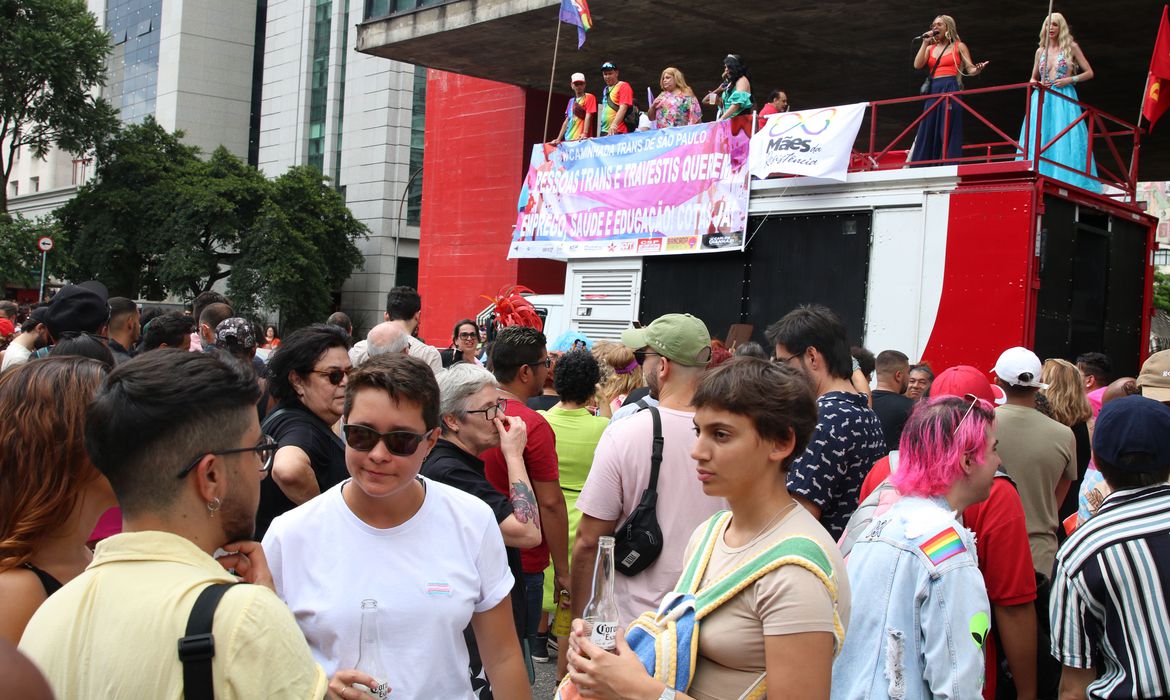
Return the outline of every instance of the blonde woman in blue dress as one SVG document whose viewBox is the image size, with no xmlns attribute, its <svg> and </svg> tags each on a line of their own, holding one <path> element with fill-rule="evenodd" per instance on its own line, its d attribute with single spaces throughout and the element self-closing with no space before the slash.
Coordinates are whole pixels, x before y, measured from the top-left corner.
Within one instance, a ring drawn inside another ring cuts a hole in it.
<svg viewBox="0 0 1170 700">
<path fill-rule="evenodd" d="M 1042 123 L 1038 142 L 1041 149 L 1082 115 L 1082 108 L 1075 102 L 1079 99 L 1076 86 L 1094 78 L 1093 69 L 1079 46 L 1075 41 L 1062 14 L 1053 12 L 1043 23 L 1040 34 L 1040 45 L 1035 54 L 1031 82 L 1048 87 L 1052 92 L 1044 93 Z M 1093 192 L 1100 192 L 1100 183 L 1084 174 L 1088 145 L 1088 128 L 1082 120 L 1040 155 L 1068 167 L 1063 167 L 1047 162 L 1038 163 L 1037 169 L 1041 174 Z M 1033 91 L 1027 122 L 1021 130 L 1020 143 L 1028 153 L 1018 158 L 1036 161 L 1038 147 L 1030 142 L 1036 136 L 1036 120 L 1039 113 L 1039 97 L 1041 90 Z M 1090 160 L 1088 173 L 1095 177 L 1097 173 L 1095 162 Z"/>
</svg>

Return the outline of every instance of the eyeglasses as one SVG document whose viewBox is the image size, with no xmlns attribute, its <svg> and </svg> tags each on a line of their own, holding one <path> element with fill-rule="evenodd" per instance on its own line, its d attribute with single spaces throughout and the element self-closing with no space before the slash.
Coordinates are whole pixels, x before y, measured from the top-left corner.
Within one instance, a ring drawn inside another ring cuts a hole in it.
<svg viewBox="0 0 1170 700">
<path fill-rule="evenodd" d="M 791 360 L 800 358 L 802 355 L 802 353 L 798 353 L 785 357 L 781 357 L 773 356 L 772 362 L 778 364 L 788 364 Z"/>
<path fill-rule="evenodd" d="M 501 413 L 503 413 L 506 405 L 506 400 L 501 397 L 495 404 L 483 409 L 468 410 L 464 413 L 472 414 L 479 413 L 483 413 L 487 421 L 492 422 Z"/>
<path fill-rule="evenodd" d="M 462 332 L 457 335 L 460 340 L 478 340 L 478 333 L 474 332 Z"/>
<path fill-rule="evenodd" d="M 530 363 L 525 363 L 528 365 L 534 367 L 540 366 L 542 365 L 546 368 L 551 368 L 552 364 L 552 357 L 547 355 L 543 359 Z"/>
<path fill-rule="evenodd" d="M 177 478 L 184 479 L 199 463 L 207 454 L 218 456 L 250 452 L 256 452 L 263 465 L 257 470 L 267 475 L 273 468 L 274 456 L 279 444 L 271 437 L 266 435 L 262 435 L 259 443 L 254 447 L 236 448 L 216 451 L 206 452 L 196 457 L 179 473 Z"/>
<path fill-rule="evenodd" d="M 405 431 L 391 431 L 384 433 L 379 432 L 367 426 L 354 424 L 342 424 L 342 430 L 346 444 L 355 450 L 362 452 L 368 452 L 373 450 L 380 441 L 390 453 L 399 456 L 411 456 L 416 452 L 420 444 L 430 436 L 433 431 L 428 431 L 421 434 Z"/>
<path fill-rule="evenodd" d="M 635 362 L 640 366 L 642 366 L 648 356 L 664 357 L 661 354 L 653 351 L 640 349 L 633 352 Z"/>
<path fill-rule="evenodd" d="M 956 425 L 952 433 L 952 437 L 956 436 L 959 429 L 980 399 L 974 395 L 969 393 L 964 395 L 964 399 L 971 402 L 970 404 Z"/>
<path fill-rule="evenodd" d="M 312 370 L 312 374 L 318 374 L 326 377 L 329 382 L 334 386 L 339 386 L 348 374 L 350 369 L 333 368 L 328 370 Z"/>
</svg>

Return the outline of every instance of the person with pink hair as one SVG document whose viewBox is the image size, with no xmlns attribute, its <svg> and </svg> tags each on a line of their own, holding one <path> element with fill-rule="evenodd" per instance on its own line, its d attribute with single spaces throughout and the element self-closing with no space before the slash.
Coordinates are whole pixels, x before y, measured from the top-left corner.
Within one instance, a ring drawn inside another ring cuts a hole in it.
<svg viewBox="0 0 1170 700">
<path fill-rule="evenodd" d="M 868 526 L 851 550 L 846 567 L 854 599 L 868 602 L 852 610 L 848 637 L 833 667 L 833 697 L 854 699 L 899 697 L 905 700 L 979 697 L 983 684 L 983 646 L 990 630 L 990 610 L 984 581 L 978 569 L 974 537 L 957 519 L 957 513 L 987 498 L 1000 463 L 996 450 L 994 405 L 973 395 L 962 398 L 948 396 L 932 399 L 912 412 L 900 439 L 899 466 L 890 479 L 902 497 Z"/>
</svg>

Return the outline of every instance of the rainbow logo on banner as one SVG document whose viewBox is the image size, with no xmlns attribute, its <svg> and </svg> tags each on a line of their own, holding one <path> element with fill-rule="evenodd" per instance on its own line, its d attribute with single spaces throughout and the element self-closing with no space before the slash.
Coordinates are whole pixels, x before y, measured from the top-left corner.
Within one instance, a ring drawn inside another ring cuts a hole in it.
<svg viewBox="0 0 1170 700">
<path fill-rule="evenodd" d="M 937 566 L 952 557 L 965 551 L 966 548 L 957 532 L 952 528 L 948 528 L 929 539 L 919 547 L 932 563 Z"/>
<path fill-rule="evenodd" d="M 586 32 L 592 28 L 593 22 L 586 0 L 562 0 L 559 15 L 560 21 L 576 26 L 578 30 L 579 48 L 585 43 Z"/>
</svg>

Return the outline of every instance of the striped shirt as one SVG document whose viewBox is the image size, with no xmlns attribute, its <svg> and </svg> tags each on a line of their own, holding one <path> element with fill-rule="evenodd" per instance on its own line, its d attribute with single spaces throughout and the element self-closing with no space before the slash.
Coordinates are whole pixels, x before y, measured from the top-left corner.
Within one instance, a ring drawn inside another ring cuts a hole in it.
<svg viewBox="0 0 1170 700">
<path fill-rule="evenodd" d="M 1059 550 L 1050 604 L 1052 631 L 1052 653 L 1063 665 L 1079 669 L 1102 668 L 1104 673 L 1088 687 L 1088 698 L 1098 699 L 1170 697 L 1170 609 L 1168 605 L 1170 582 L 1170 484 L 1111 493 L 1094 518 L 1073 533 Z"/>
</svg>

